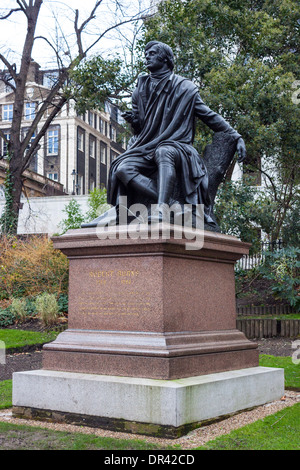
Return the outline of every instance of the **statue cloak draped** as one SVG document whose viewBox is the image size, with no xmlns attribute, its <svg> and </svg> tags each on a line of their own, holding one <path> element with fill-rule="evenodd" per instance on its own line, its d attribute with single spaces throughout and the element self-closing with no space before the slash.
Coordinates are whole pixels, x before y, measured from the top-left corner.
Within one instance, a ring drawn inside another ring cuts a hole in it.
<svg viewBox="0 0 300 470">
<path fill-rule="evenodd" d="M 241 137 L 223 118 L 205 106 L 199 95 L 197 87 L 190 80 L 172 73 L 166 78 L 161 80 L 149 95 L 149 76 L 140 77 L 137 86 L 132 95 L 132 110 L 138 122 L 139 133 L 135 136 L 133 144 L 122 154 L 111 163 L 108 187 L 107 191 L 108 203 L 117 207 L 122 185 L 116 176 L 116 171 L 121 163 L 143 159 L 152 163 L 156 149 L 162 145 L 170 145 L 179 150 L 180 158 L 180 177 L 181 191 L 184 197 L 184 203 L 193 204 L 204 204 L 206 217 L 208 220 L 211 206 L 208 191 L 208 174 L 203 159 L 193 146 L 195 130 L 195 115 L 199 117 L 215 131 L 224 131 L 230 134 L 235 139 Z M 200 111 L 195 112 L 197 106 Z"/>
</svg>

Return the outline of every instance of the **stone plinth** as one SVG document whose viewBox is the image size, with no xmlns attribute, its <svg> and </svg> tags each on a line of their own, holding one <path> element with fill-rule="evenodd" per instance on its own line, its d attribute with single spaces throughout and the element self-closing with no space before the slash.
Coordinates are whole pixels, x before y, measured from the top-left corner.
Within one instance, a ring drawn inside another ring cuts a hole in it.
<svg viewBox="0 0 300 470">
<path fill-rule="evenodd" d="M 13 415 L 108 428 L 121 431 L 172 437 L 177 437 L 207 421 L 278 399 L 284 394 L 283 370 L 258 367 L 258 346 L 249 341 L 236 327 L 234 264 L 244 254 L 248 253 L 249 246 L 232 237 L 208 232 L 197 232 L 197 246 L 189 231 L 181 238 L 177 230 L 158 232 L 156 238 L 148 236 L 148 225 L 141 237 L 134 239 L 132 234 L 119 227 L 118 238 L 113 239 L 113 229 L 109 229 L 108 238 L 100 239 L 94 228 L 70 231 L 60 237 L 54 238 L 54 246 L 67 255 L 70 261 L 69 313 L 69 328 L 43 349 L 43 370 L 22 372 L 13 374 Z"/>
<path fill-rule="evenodd" d="M 41 370 L 35 371 L 14 373 L 13 414 L 25 418 L 46 420 L 111 429 L 115 431 L 130 432 L 175 438 L 218 417 L 218 418 L 279 399 L 284 393 L 283 369 L 256 367 L 176 380 L 160 380 L 140 378 L 123 377 Z"/>
<path fill-rule="evenodd" d="M 241 242 L 234 237 L 208 232 L 197 232 L 197 241 L 192 239 L 192 232 L 186 231 L 184 236 L 165 225 L 154 240 L 148 232 L 148 226 L 140 239 L 133 239 L 133 234 L 119 227 L 118 238 L 112 240 L 113 228 L 108 233 L 106 239 L 99 239 L 96 228 L 73 230 L 62 236 L 54 238 L 54 247 L 66 254 L 70 261 L 69 314 L 69 329 L 59 335 L 55 342 L 45 345 L 43 355 L 43 369 L 161 379 L 174 379 L 258 366 L 258 347 L 248 340 L 236 327 L 234 264 L 243 254 L 248 253 L 249 245 Z"/>
</svg>

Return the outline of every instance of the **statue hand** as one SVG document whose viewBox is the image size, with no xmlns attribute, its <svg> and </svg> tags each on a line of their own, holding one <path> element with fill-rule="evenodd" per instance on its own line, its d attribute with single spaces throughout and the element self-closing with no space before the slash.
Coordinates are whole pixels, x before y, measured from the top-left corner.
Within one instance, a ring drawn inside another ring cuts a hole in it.
<svg viewBox="0 0 300 470">
<path fill-rule="evenodd" d="M 237 143 L 237 144 L 238 162 L 241 163 L 245 160 L 247 154 L 246 153 L 246 148 L 244 140 L 241 138 L 240 137 Z"/>
<path fill-rule="evenodd" d="M 132 123 L 134 119 L 134 115 L 131 111 L 127 111 L 123 113 L 122 116 L 127 122 Z"/>
</svg>

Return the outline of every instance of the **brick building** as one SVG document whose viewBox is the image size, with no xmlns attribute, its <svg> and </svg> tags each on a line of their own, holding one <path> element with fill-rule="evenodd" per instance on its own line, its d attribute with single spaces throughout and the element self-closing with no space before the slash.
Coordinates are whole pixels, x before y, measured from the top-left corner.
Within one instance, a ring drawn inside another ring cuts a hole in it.
<svg viewBox="0 0 300 470">
<path fill-rule="evenodd" d="M 110 165 L 111 161 L 127 147 L 122 132 L 123 121 L 118 108 L 106 102 L 104 111 L 95 110 L 86 112 L 84 116 L 80 116 L 75 112 L 74 104 L 71 100 L 62 109 L 50 126 L 45 136 L 40 143 L 40 148 L 34 156 L 29 167 L 31 178 L 38 180 L 42 176 L 46 182 L 51 180 L 59 185 L 53 195 L 62 193 L 69 194 L 85 195 L 96 187 L 106 187 Z M 39 107 L 47 95 L 57 77 L 57 70 L 42 70 L 36 62 L 32 61 L 27 80 L 22 129 L 23 133 L 33 120 Z M 9 87 L 0 81 L 0 127 L 9 139 L 10 131 L 10 125 L 13 115 L 14 94 Z M 4 140 L 0 138 L 0 155 L 5 158 L 7 146 Z M 35 196 L 40 193 L 29 189 L 27 196 Z M 0 185 L 3 184 L 3 172 L 0 171 Z M 47 116 L 46 114 L 39 124 L 40 128 L 43 124 Z M 47 191 L 42 191 L 40 195 L 48 195 Z M 2 159 L 2 170 L 4 170 L 4 164 Z M 47 188 L 47 184 L 43 186 Z"/>
</svg>

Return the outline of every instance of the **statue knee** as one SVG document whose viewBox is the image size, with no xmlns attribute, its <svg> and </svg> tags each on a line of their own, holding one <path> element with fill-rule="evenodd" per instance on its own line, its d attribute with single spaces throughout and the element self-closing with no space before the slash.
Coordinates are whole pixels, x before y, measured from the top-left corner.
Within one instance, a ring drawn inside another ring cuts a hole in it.
<svg viewBox="0 0 300 470">
<path fill-rule="evenodd" d="M 174 167 L 177 165 L 178 155 L 178 153 L 176 149 L 172 147 L 164 146 L 160 146 L 155 152 L 155 161 L 158 166 L 161 165 L 166 165 Z"/>
</svg>

